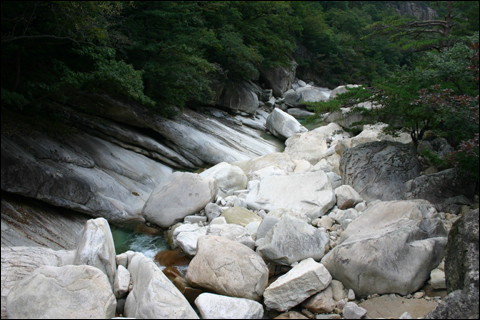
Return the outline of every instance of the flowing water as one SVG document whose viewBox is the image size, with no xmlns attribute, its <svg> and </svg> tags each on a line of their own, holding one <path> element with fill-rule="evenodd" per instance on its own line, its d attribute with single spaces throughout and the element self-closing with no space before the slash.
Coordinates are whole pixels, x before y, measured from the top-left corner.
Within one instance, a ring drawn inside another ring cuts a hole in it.
<svg viewBox="0 0 480 320">
<path fill-rule="evenodd" d="M 159 252 L 165 250 L 170 249 L 166 240 L 163 235 L 158 235 L 154 236 L 139 232 L 132 229 L 126 228 L 120 228 L 115 226 L 111 226 L 111 229 L 115 246 L 116 254 L 120 254 L 130 250 L 143 253 L 147 257 L 153 260 L 155 255 Z"/>
</svg>

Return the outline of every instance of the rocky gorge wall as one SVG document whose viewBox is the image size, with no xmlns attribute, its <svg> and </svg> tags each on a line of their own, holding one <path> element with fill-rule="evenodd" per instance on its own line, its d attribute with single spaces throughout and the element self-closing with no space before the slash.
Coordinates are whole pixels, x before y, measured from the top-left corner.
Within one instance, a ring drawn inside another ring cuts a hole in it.
<svg viewBox="0 0 480 320">
<path fill-rule="evenodd" d="M 438 172 L 411 148 L 409 135 L 405 133 L 396 138 L 382 134 L 382 124 L 364 127 L 359 135 L 353 136 L 345 130 L 352 122 L 349 114 L 323 115 L 328 124 L 309 131 L 294 118 L 309 114 L 300 101 L 328 100 L 346 88 L 342 86 L 332 91 L 295 79 L 294 67 L 262 74 L 271 78 L 270 89 L 261 89 L 252 82 L 219 90 L 216 101 L 195 110 L 190 109 L 173 119 L 163 118 L 140 106 L 103 95 L 91 95 L 96 103 L 85 105 L 88 114 L 53 105 L 73 130 L 67 137 L 35 131 L 2 133 L 2 317 L 41 316 L 21 307 L 39 296 L 27 288 L 30 280 L 52 291 L 52 284 L 41 282 L 42 274 L 61 283 L 83 279 L 86 293 L 101 287 L 104 293 L 92 300 L 104 301 L 96 316 L 112 317 L 116 314 L 143 318 L 242 317 L 261 318 L 267 312 L 300 311 L 307 315 L 333 314 L 347 318 L 369 315 L 361 303 L 388 295 L 413 298 L 428 280 L 436 289 L 447 289 L 442 263 L 450 229 L 475 203 L 471 188 L 462 185 L 453 169 Z M 167 276 L 153 262 L 139 253 L 115 254 L 108 224 L 125 225 L 146 223 L 166 230 L 171 248 L 184 252 L 192 259 L 185 276 L 174 270 Z M 22 197 L 36 199 L 35 208 L 47 203 L 39 214 L 21 209 Z M 60 291 L 41 299 L 67 297 Z M 200 167 L 211 167 L 200 173 L 191 173 Z M 66 213 L 65 217 L 56 214 L 56 208 Z M 54 312 L 55 304 L 43 311 Z M 88 308 L 88 303 L 77 308 Z"/>
</svg>

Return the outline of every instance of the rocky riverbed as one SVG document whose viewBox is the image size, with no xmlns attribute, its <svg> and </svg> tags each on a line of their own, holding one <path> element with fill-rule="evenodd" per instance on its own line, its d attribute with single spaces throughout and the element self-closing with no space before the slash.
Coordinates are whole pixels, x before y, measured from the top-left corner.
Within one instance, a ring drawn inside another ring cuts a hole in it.
<svg viewBox="0 0 480 320">
<path fill-rule="evenodd" d="M 247 99 L 248 105 L 226 105 L 234 100 L 221 95 L 216 107 L 187 111 L 175 119 L 163 119 L 138 106 L 121 103 L 105 96 L 96 96 L 102 103 L 101 119 L 71 111 L 65 117 L 77 133 L 67 138 L 38 133 L 28 136 L 17 133 L 2 134 L 2 317 L 109 318 L 120 316 L 140 318 L 296 318 L 338 319 L 383 318 L 443 318 L 478 315 L 478 198 L 470 186 L 462 182 L 454 169 L 439 171 L 415 152 L 407 133 L 392 138 L 382 132 L 382 124 L 363 127 L 356 137 L 346 131 L 353 121 L 351 114 L 324 115 L 329 124 L 308 131 L 295 119 L 302 100 L 315 101 L 332 98 L 345 87 L 329 91 L 293 79 L 281 85 L 284 97 L 273 97 L 272 91 L 245 85 L 243 91 L 229 94 L 255 95 L 255 99 Z M 116 253 L 109 223 L 132 226 L 147 234 L 164 233 L 171 251 L 160 252 L 152 259 L 138 252 Z M 209 168 L 195 173 L 179 169 Z M 27 208 L 23 196 L 32 199 Z M 218 106 L 234 110 L 233 114 Z M 275 139 L 264 139 L 266 133 Z"/>
</svg>

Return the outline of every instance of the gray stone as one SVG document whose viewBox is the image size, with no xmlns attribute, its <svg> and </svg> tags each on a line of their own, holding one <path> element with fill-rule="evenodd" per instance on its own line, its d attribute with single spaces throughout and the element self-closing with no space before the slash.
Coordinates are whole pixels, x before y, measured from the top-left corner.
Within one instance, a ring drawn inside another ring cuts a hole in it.
<svg viewBox="0 0 480 320">
<path fill-rule="evenodd" d="M 337 201 L 337 207 L 340 209 L 346 209 L 354 207 L 357 204 L 363 201 L 363 199 L 351 186 L 347 185 L 343 185 L 335 189 L 335 194 Z"/>
<path fill-rule="evenodd" d="M 281 97 L 285 91 L 287 91 L 291 86 L 294 80 L 295 76 L 295 71 L 298 64 L 294 61 L 291 61 L 291 67 L 279 67 L 271 69 L 266 70 L 262 68 L 259 69 L 260 73 L 266 84 L 268 88 L 271 88 L 275 97 Z"/>
<path fill-rule="evenodd" d="M 115 248 L 111 231 L 108 222 L 104 218 L 90 219 L 86 222 L 84 230 L 79 236 L 78 245 L 74 259 L 73 264 L 78 265 L 89 265 L 97 268 L 106 274 L 110 282 L 112 289 L 115 281 L 116 261 Z"/>
<path fill-rule="evenodd" d="M 306 308 L 310 311 L 314 313 L 328 313 L 333 312 L 336 306 L 336 302 L 333 298 L 333 289 L 329 286 L 324 290 L 312 296 L 302 303 L 302 306 Z"/>
<path fill-rule="evenodd" d="M 311 257 L 300 262 L 284 275 L 280 277 L 266 288 L 264 294 L 264 304 L 269 308 L 281 311 L 285 311 L 295 306 L 314 294 L 326 288 L 330 284 L 332 277 L 323 265 L 314 261 Z"/>
<path fill-rule="evenodd" d="M 16 284 L 9 293 L 7 297 L 7 317 L 11 319 L 18 318 L 56 318 L 60 319 L 73 318 L 111 318 L 115 316 L 116 300 L 107 276 L 97 268 L 85 265 L 78 266 L 68 265 L 63 267 L 46 266 L 36 269 L 32 274 L 27 276 Z"/>
<path fill-rule="evenodd" d="M 266 123 L 266 127 L 272 134 L 281 139 L 287 139 L 296 133 L 309 131 L 299 123 L 294 117 L 276 107 L 269 116 Z"/>
<path fill-rule="evenodd" d="M 208 227 L 206 235 L 220 236 L 242 244 L 248 247 L 253 250 L 255 249 L 255 242 L 250 235 L 250 234 L 246 228 L 240 225 L 236 224 L 212 224 Z"/>
<path fill-rule="evenodd" d="M 261 319 L 263 316 L 263 306 L 259 303 L 255 301 L 247 299 L 231 297 L 208 293 L 202 293 L 194 300 L 202 319 Z"/>
<path fill-rule="evenodd" d="M 285 143 L 286 147 L 284 153 L 289 154 L 292 159 L 301 159 L 309 161 L 313 165 L 317 164 L 321 158 L 325 156 L 328 148 L 327 141 L 330 135 L 317 130 L 313 130 L 307 132 L 294 134 L 287 139 Z"/>
<path fill-rule="evenodd" d="M 133 288 L 127 297 L 124 309 L 124 316 L 133 318 L 156 319 L 169 319 L 173 318 L 188 319 L 197 319 L 199 318 L 187 300 L 183 295 L 172 283 L 157 266 L 153 261 L 147 258 L 142 253 L 135 253 L 129 258 L 128 265 L 128 269 L 132 276 Z"/>
<path fill-rule="evenodd" d="M 179 221 L 182 221 L 185 216 L 198 212 L 214 199 L 218 191 L 217 181 L 212 178 L 202 178 L 200 175 L 186 172 L 176 172 L 156 186 L 152 193 L 146 202 L 142 212 L 145 219 L 158 225 L 163 228 L 167 228 Z"/>
<path fill-rule="evenodd" d="M 422 286 L 429 277 L 431 270 L 435 268 L 442 259 L 446 241 L 446 232 L 436 211 L 427 201 L 421 200 L 380 202 L 365 211 L 347 227 L 341 236 L 339 245 L 332 249 L 321 261 L 330 272 L 334 278 L 341 281 L 345 286 L 354 290 L 357 298 L 376 293 L 380 294 L 393 292 L 404 295 L 414 292 Z"/>
<path fill-rule="evenodd" d="M 222 162 L 200 173 L 201 178 L 212 177 L 216 180 L 219 190 L 217 195 L 224 198 L 233 194 L 235 190 L 241 190 L 246 188 L 247 184 L 247 177 L 243 171 L 239 167 L 229 164 L 225 162 Z"/>
<path fill-rule="evenodd" d="M 257 248 L 257 251 L 261 253 L 264 257 L 278 264 L 289 265 L 293 263 L 310 257 L 317 261 L 321 259 L 325 252 L 325 247 L 329 241 L 327 234 L 312 226 L 287 214 L 269 230 L 265 237 L 262 245 Z M 288 246 L 284 245 L 288 242 Z"/>
<path fill-rule="evenodd" d="M 425 318 L 430 319 L 475 319 L 479 317 L 479 244 L 478 240 L 479 228 L 479 210 L 476 209 L 469 212 L 454 223 L 450 232 L 446 249 L 445 267 L 446 281 L 446 285 L 448 294 L 433 311 L 428 314 Z"/>
<path fill-rule="evenodd" d="M 223 237 L 206 235 L 199 238 L 197 246 L 197 253 L 190 263 L 187 270 L 186 279 L 192 285 L 210 290 L 216 293 L 229 296 L 255 300 L 259 300 L 263 293 L 267 285 L 268 277 L 268 269 L 265 263 L 259 255 L 246 246 Z"/>
<path fill-rule="evenodd" d="M 118 299 L 125 297 L 128 293 L 128 289 L 130 284 L 130 273 L 124 266 L 120 265 L 119 265 L 116 273 L 113 291 L 114 291 L 115 297 Z"/>
<path fill-rule="evenodd" d="M 311 116 L 315 115 L 315 113 L 299 108 L 290 108 L 287 110 L 287 114 L 288 113 L 296 118 L 307 118 Z"/>
<path fill-rule="evenodd" d="M 242 111 L 250 114 L 254 114 L 258 107 L 259 103 L 257 95 L 247 86 L 243 83 L 233 83 L 225 87 L 221 96 L 217 104 L 224 107 L 231 109 L 238 112 Z"/>
<path fill-rule="evenodd" d="M 353 302 L 347 302 L 343 310 L 343 315 L 345 319 L 361 319 L 367 312 L 367 310 L 359 306 Z"/>
<path fill-rule="evenodd" d="M 353 290 L 351 288 L 350 290 L 349 288 L 347 297 L 349 301 L 351 301 L 355 300 L 355 294 Z"/>
<path fill-rule="evenodd" d="M 184 218 L 184 223 L 198 223 L 202 222 L 202 223 L 207 221 L 207 217 L 205 216 L 193 215 L 189 215 Z"/>
<path fill-rule="evenodd" d="M 207 227 L 201 227 L 197 224 L 183 224 L 175 229 L 173 232 L 174 243 L 182 249 L 187 255 L 193 256 L 196 254 L 197 246 L 197 241 L 199 237 L 205 235 L 207 231 Z"/>
<path fill-rule="evenodd" d="M 208 203 L 205 208 L 205 212 L 209 222 L 216 218 L 220 216 L 220 215 L 223 211 L 221 210 L 220 206 L 214 203 Z"/>
<path fill-rule="evenodd" d="M 402 198 L 405 188 L 404 183 L 416 177 L 420 174 L 422 167 L 416 156 L 412 147 L 401 143 L 385 141 L 365 143 L 346 150 L 343 154 L 340 163 L 340 170 L 342 178 L 342 184 L 347 184 L 352 186 L 360 195 L 364 199 L 368 201 L 378 200 L 398 200 Z"/>
</svg>

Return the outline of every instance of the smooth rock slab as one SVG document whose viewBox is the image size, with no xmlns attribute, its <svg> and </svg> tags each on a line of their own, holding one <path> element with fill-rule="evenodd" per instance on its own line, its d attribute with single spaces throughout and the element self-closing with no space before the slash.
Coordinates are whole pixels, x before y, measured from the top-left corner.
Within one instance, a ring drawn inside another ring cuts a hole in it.
<svg viewBox="0 0 480 320">
<path fill-rule="evenodd" d="M 146 203 L 141 214 L 145 217 L 145 219 L 158 225 L 163 228 L 167 228 L 174 224 L 183 220 L 185 216 L 193 214 L 205 208 L 205 206 L 213 200 L 217 194 L 218 188 L 216 180 L 210 177 L 204 178 L 197 174 L 182 172 L 175 172 L 156 186 Z"/>
<path fill-rule="evenodd" d="M 124 316 L 128 317 L 150 319 L 198 319 L 198 316 L 182 293 L 172 283 L 157 266 L 153 261 L 147 258 L 142 253 L 135 253 L 129 258 L 128 265 L 128 269 L 132 275 L 133 289 L 127 297 L 124 309 L 125 311 Z"/>
<path fill-rule="evenodd" d="M 328 234 L 290 215 L 285 214 L 267 233 L 262 244 L 257 250 L 266 258 L 278 264 L 290 265 L 294 262 L 309 258 L 319 261 L 323 256 L 325 252 L 325 247 L 329 242 Z"/>
<path fill-rule="evenodd" d="M 85 265 L 80 266 L 68 265 L 60 267 L 47 266 L 36 269 L 33 273 L 17 283 L 7 297 L 7 315 L 9 319 L 20 318 L 55 318 L 59 319 L 74 318 L 111 318 L 115 316 L 116 300 L 107 276 L 97 268 Z"/>
<path fill-rule="evenodd" d="M 187 270 L 186 279 L 192 285 L 210 290 L 216 293 L 233 297 L 245 298 L 255 300 L 259 300 L 263 293 L 267 285 L 268 279 L 268 269 L 262 258 L 256 253 L 246 246 L 223 237 L 206 235 L 199 238 L 197 245 L 197 253 L 190 263 Z"/>
<path fill-rule="evenodd" d="M 279 175 L 269 176 L 260 181 L 261 182 L 248 193 L 246 201 L 249 206 L 256 209 L 262 209 L 271 211 L 277 209 L 286 209 L 292 211 L 297 214 L 304 214 L 312 220 L 323 215 L 334 206 L 336 200 L 330 180 L 323 171 L 298 173 L 287 175 Z"/>
<path fill-rule="evenodd" d="M 226 219 L 227 223 L 232 224 L 237 224 L 244 227 L 250 223 L 253 222 L 259 225 L 263 221 L 260 217 L 251 211 L 242 207 L 233 207 L 224 211 L 220 216 Z"/>
<path fill-rule="evenodd" d="M 99 269 L 106 274 L 113 288 L 115 280 L 116 268 L 116 261 L 115 248 L 111 231 L 109 224 L 106 219 L 102 218 L 87 220 L 85 227 L 79 237 L 78 244 L 73 264 L 78 265 L 90 265 Z"/>
<path fill-rule="evenodd" d="M 314 294 L 326 288 L 330 284 L 332 277 L 326 268 L 322 264 L 315 262 L 312 258 L 308 258 L 299 263 L 284 275 L 280 277 L 266 288 L 264 294 L 264 304 L 268 307 L 280 311 L 285 311 L 295 306 Z"/>
<path fill-rule="evenodd" d="M 263 306 L 259 303 L 255 301 L 247 299 L 230 297 L 226 296 L 208 293 L 201 293 L 194 302 L 200 313 L 201 319 L 261 319 L 263 316 Z"/>
<path fill-rule="evenodd" d="M 322 262 L 335 279 L 339 280 L 348 288 L 353 289 L 357 297 L 363 297 L 372 294 L 396 293 L 404 295 L 417 291 L 430 276 L 430 271 L 436 267 L 442 259 L 447 239 L 445 230 L 437 212 L 431 204 L 424 200 L 412 200 L 410 201 L 401 201 L 379 202 L 366 210 L 343 231 L 338 245 L 323 257 Z"/>
</svg>

